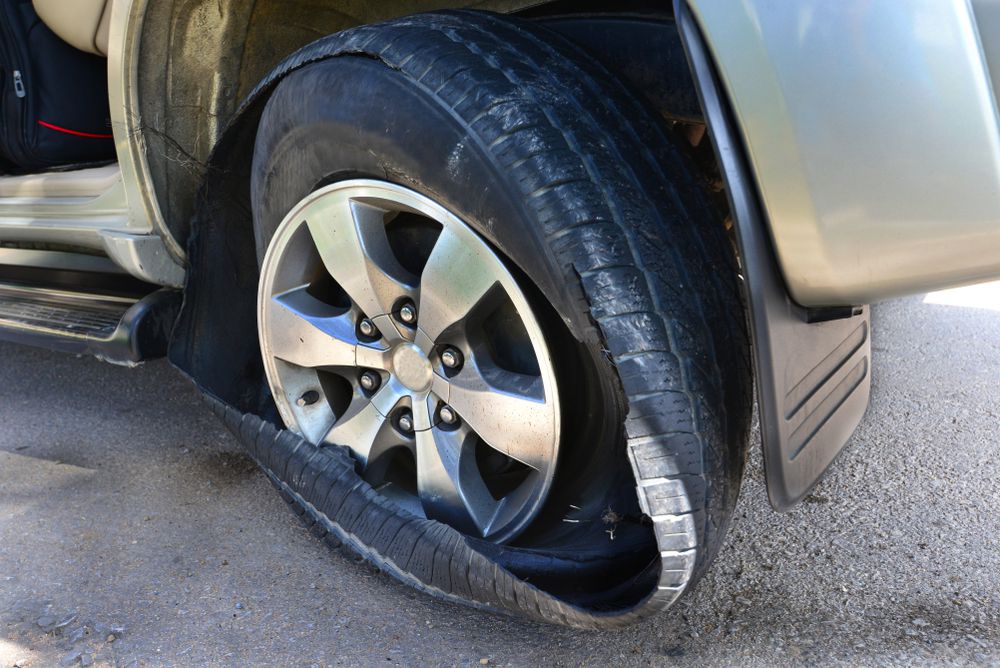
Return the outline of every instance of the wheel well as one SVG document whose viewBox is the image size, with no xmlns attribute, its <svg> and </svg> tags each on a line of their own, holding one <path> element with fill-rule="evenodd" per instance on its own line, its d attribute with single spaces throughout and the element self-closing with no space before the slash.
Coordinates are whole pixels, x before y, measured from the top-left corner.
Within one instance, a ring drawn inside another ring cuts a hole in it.
<svg viewBox="0 0 1000 668">
<path fill-rule="evenodd" d="M 354 26 L 426 10 L 473 5 L 477 8 L 514 13 L 542 22 L 576 42 L 644 95 L 660 114 L 672 122 L 699 123 L 700 111 L 682 48 L 673 23 L 669 4 L 644 1 L 539 2 L 530 0 L 493 0 L 449 3 L 438 0 L 390 0 L 349 4 L 341 0 L 231 0 L 223 4 L 214 0 L 137 1 L 133 15 L 141 15 L 135 96 L 137 107 L 132 110 L 145 151 L 151 183 L 167 225 L 181 244 L 186 243 L 197 191 L 204 180 L 207 159 L 248 93 L 285 57 L 318 38 Z"/>
<path fill-rule="evenodd" d="M 152 183 L 162 210 L 179 240 L 188 246 L 189 226 L 195 229 L 197 248 L 189 247 L 188 281 L 185 291 L 185 316 L 175 331 L 170 359 L 214 396 L 242 410 L 267 415 L 275 410 L 268 396 L 261 395 L 263 372 L 257 343 L 255 301 L 258 276 L 257 258 L 250 209 L 249 182 L 257 126 L 271 87 L 283 76 L 276 64 L 304 44 L 347 27 L 389 17 L 392 7 L 405 15 L 425 6 L 423 0 L 387 3 L 359 18 L 303 0 L 237 0 L 221 14 L 215 2 L 196 0 L 179 1 L 151 6 L 146 18 L 138 83 L 143 135 Z M 670 12 L 631 11 L 644 3 L 626 3 L 626 12 L 599 11 L 599 3 L 584 3 L 573 11 L 558 1 L 526 13 L 524 17 L 541 22 L 572 40 L 640 94 L 673 131 L 683 134 L 708 183 L 719 183 L 709 141 L 704 141 L 704 124 L 683 50 Z M 492 4 L 510 6 L 530 0 L 498 0 Z M 628 38 L 637 30 L 643 31 L 643 39 Z M 242 100 L 264 88 L 249 104 Z M 197 345 L 206 341 L 226 342 L 222 345 Z M 152 29 L 167 24 L 170 30 Z"/>
<path fill-rule="evenodd" d="M 205 162 L 250 91 L 283 59 L 305 45 L 327 35 L 356 26 L 434 9 L 469 6 L 509 12 L 537 2 L 530 0 L 489 0 L 477 2 L 450 2 L 438 0 L 371 0 L 363 3 L 338 0 L 135 0 L 133 15 L 141 16 L 136 82 L 138 107 L 130 112 L 141 120 L 139 128 L 153 187 L 166 223 L 180 243 L 185 245 L 196 193 L 204 179 Z"/>
</svg>

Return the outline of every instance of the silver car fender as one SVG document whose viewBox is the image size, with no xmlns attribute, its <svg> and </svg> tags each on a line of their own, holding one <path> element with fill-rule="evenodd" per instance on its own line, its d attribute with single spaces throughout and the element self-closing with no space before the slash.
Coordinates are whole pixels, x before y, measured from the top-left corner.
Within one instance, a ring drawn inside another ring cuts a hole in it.
<svg viewBox="0 0 1000 668">
<path fill-rule="evenodd" d="M 716 68 L 744 146 L 782 274 L 795 301 L 807 307 L 870 303 L 885 298 L 1000 277 L 1000 136 L 995 93 L 989 67 L 1000 74 L 1000 4 L 995 0 L 796 0 L 688 0 L 688 5 Z"/>
</svg>

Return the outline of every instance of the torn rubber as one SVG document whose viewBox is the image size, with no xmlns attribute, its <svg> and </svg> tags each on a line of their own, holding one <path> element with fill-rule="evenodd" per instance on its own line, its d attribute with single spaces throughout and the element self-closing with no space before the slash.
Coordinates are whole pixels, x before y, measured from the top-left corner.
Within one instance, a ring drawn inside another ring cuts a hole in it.
<svg viewBox="0 0 1000 668">
<path fill-rule="evenodd" d="M 689 501 L 682 483 L 659 476 L 668 459 L 646 448 L 631 449 L 630 457 L 637 474 L 640 504 L 652 520 L 660 555 L 660 575 L 657 587 L 635 606 L 618 610 L 587 609 L 564 601 L 518 577 L 482 551 L 464 535 L 445 524 L 411 514 L 377 492 L 357 474 L 353 458 L 346 446 L 316 446 L 287 429 L 281 429 L 251 413 L 244 413 L 205 394 L 208 403 L 295 510 L 307 514 L 312 521 L 354 553 L 404 583 L 438 598 L 485 610 L 524 616 L 535 620 L 579 628 L 602 629 L 626 626 L 670 606 L 686 588 L 694 569 L 697 539 Z"/>
</svg>

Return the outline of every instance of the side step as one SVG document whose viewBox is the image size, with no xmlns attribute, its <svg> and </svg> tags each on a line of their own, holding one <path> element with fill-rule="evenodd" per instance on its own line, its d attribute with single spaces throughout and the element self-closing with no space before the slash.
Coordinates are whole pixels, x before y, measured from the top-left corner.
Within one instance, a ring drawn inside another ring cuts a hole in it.
<svg viewBox="0 0 1000 668">
<path fill-rule="evenodd" d="M 138 299 L 134 298 L 81 293 L 63 290 L 0 283 L 0 339 L 59 351 L 92 355 L 113 363 L 132 365 L 144 360 L 163 356 L 166 352 L 168 337 L 180 305 L 180 292 L 163 288 Z"/>
</svg>

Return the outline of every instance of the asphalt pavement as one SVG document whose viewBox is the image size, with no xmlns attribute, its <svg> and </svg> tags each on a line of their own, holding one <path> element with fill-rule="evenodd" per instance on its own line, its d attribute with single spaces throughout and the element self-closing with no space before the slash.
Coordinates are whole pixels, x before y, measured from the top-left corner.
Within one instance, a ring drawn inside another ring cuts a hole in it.
<svg viewBox="0 0 1000 668">
<path fill-rule="evenodd" d="M 797 509 L 778 515 L 767 504 L 757 443 L 752 449 L 733 528 L 711 573 L 669 612 L 618 632 L 576 631 L 482 613 L 426 597 L 310 537 L 186 381 L 162 360 L 132 370 L 82 358 L 0 343 L 0 666 L 112 665 L 117 666 L 239 666 L 438 665 L 545 666 L 1000 665 L 1000 293 L 999 289 L 910 298 L 874 308 L 873 397 L 866 419 L 829 475 Z"/>
</svg>

